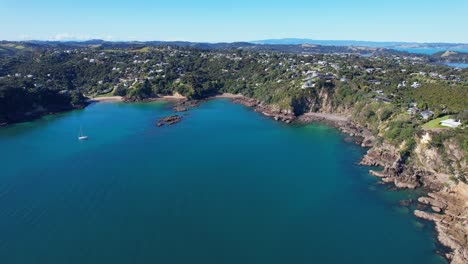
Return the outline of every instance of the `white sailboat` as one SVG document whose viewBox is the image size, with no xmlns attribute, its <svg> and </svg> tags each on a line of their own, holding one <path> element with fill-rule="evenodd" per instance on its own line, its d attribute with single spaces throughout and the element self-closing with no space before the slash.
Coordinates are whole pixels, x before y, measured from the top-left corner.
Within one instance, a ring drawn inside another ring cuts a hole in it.
<svg viewBox="0 0 468 264">
<path fill-rule="evenodd" d="M 88 138 L 88 136 L 84 135 L 82 129 L 80 125 L 80 132 L 78 138 L 80 140 L 87 140 Z"/>
</svg>

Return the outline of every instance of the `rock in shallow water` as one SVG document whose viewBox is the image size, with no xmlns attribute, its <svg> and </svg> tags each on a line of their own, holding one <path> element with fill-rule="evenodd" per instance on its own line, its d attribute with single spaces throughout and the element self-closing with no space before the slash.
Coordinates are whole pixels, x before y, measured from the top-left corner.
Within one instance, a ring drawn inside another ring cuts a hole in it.
<svg viewBox="0 0 468 264">
<path fill-rule="evenodd" d="M 160 127 L 166 124 L 168 125 L 172 125 L 181 121 L 182 117 L 177 115 L 173 115 L 171 116 L 166 117 L 159 119 L 159 120 L 156 125 L 156 126 Z"/>
</svg>

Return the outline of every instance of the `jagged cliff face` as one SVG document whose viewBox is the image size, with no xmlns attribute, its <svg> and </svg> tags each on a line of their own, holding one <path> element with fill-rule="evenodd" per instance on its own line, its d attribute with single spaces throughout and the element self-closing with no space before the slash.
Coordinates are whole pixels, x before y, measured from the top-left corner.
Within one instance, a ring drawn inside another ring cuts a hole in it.
<svg viewBox="0 0 468 264">
<path fill-rule="evenodd" d="M 439 241 L 454 251 L 445 256 L 454 264 L 468 263 L 468 185 L 460 180 L 467 173 L 466 154 L 452 138 L 444 141 L 443 153 L 438 149 L 431 146 L 432 135 L 428 132 L 416 140 L 417 144 L 408 161 L 402 159 L 399 147 L 386 143 L 372 147 L 362 160 L 361 164 L 384 166 L 384 171 L 370 171 L 373 175 L 381 177 L 384 182 L 391 182 L 400 188 L 415 188 L 421 186 L 433 191 L 426 197 L 422 197 L 417 201 L 431 206 L 431 212 L 415 210 L 415 216 L 435 222 Z M 458 180 L 454 175 L 459 175 Z"/>
<path fill-rule="evenodd" d="M 334 90 L 330 88 L 321 87 L 321 88 L 307 91 L 308 95 L 301 97 L 298 99 L 293 99 L 291 103 L 293 110 L 296 115 L 300 115 L 304 113 L 311 112 L 336 113 L 344 113 L 348 110 L 345 106 L 341 105 L 336 105 L 334 98 Z"/>
<path fill-rule="evenodd" d="M 371 147 L 360 163 L 366 165 L 383 167 L 383 171 L 369 171 L 374 175 L 381 178 L 383 182 L 391 183 L 400 188 L 411 188 L 424 187 L 431 192 L 428 198 L 420 198 L 419 202 L 430 205 L 432 212 L 420 211 L 415 211 L 415 216 L 436 222 L 439 241 L 454 251 L 446 256 L 453 263 L 468 263 L 468 185 L 461 180 L 466 181 L 468 168 L 466 154 L 460 147 L 458 142 L 450 138 L 443 141 L 443 147 L 435 148 L 432 143 L 433 132 L 426 132 L 421 136 L 415 135 L 415 148 L 407 155 L 403 155 L 405 146 L 403 141 L 399 146 L 383 140 L 377 142 L 373 137 L 368 135 L 370 131 L 366 129 L 368 125 L 366 121 L 360 125 L 359 121 L 340 125 L 341 130 L 347 133 L 367 138 Z M 332 113 L 350 116 L 354 106 L 348 107 L 337 104 L 332 89 L 321 88 L 311 92 L 310 96 L 292 104 L 295 115 L 310 112 Z M 379 122 L 378 128 L 381 132 L 385 131 L 387 125 L 383 122 Z"/>
<path fill-rule="evenodd" d="M 414 214 L 418 217 L 435 222 L 439 241 L 446 246 L 454 250 L 452 253 L 447 254 L 447 258 L 451 259 L 451 264 L 464 264 L 468 263 L 468 185 L 462 182 L 460 182 L 453 186 L 444 188 L 443 190 L 433 193 L 428 194 L 429 197 L 423 197 L 419 198 L 419 202 L 430 205 L 433 212 L 429 212 L 416 210 Z"/>
<path fill-rule="evenodd" d="M 367 154 L 363 159 L 361 163 L 367 165 L 384 167 L 385 177 L 382 177 L 388 182 L 393 182 L 401 187 L 414 188 L 421 186 L 425 186 L 436 190 L 440 189 L 455 175 L 466 175 L 468 170 L 466 154 L 452 138 L 444 142 L 443 154 L 440 149 L 437 149 L 430 145 L 432 138 L 431 133 L 428 132 L 421 136 L 415 136 L 416 146 L 409 157 L 402 157 L 401 154 L 405 145 L 402 141 L 400 146 L 384 141 L 379 144 L 374 144 Z M 295 114 L 302 113 L 315 112 L 341 114 L 348 116 L 354 111 L 353 106 L 349 107 L 345 105 L 337 103 L 335 89 L 323 87 L 321 88 L 308 91 L 309 95 L 299 100 L 293 101 L 292 107 Z M 365 120 L 364 123 L 355 120 L 354 125 L 359 127 L 358 132 L 359 136 L 370 138 L 369 135 L 363 135 L 371 131 L 365 129 L 368 125 Z M 384 132 L 386 128 L 386 124 L 382 122 L 378 126 L 380 131 Z M 341 129 L 346 132 L 348 129 Z M 355 133 L 356 129 L 351 132 Z"/>
<path fill-rule="evenodd" d="M 450 182 L 452 181 L 456 181 L 457 176 L 461 179 L 466 175 L 468 168 L 466 161 L 466 154 L 453 139 L 448 139 L 443 142 L 443 150 L 431 147 L 432 136 L 430 132 L 426 132 L 422 137 L 418 139 L 418 144 L 414 151 L 415 166 L 422 168 L 435 175 L 437 181 L 441 184 L 452 184 L 457 182 Z"/>
</svg>

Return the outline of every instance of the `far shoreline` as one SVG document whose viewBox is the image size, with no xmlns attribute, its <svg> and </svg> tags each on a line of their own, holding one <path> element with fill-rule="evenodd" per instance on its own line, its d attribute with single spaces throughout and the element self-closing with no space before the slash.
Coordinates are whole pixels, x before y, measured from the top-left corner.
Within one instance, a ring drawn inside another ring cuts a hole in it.
<svg viewBox="0 0 468 264">
<path fill-rule="evenodd" d="M 175 95 L 166 95 L 135 100 L 130 99 L 123 96 L 110 96 L 90 97 L 87 101 L 88 103 L 111 102 L 124 102 L 128 103 L 141 102 L 169 101 L 191 100 L 186 97 L 178 93 L 173 94 Z M 202 101 L 204 100 L 215 99 L 236 99 L 247 98 L 240 94 L 224 93 L 220 94 L 211 96 L 200 100 Z M 199 99 L 195 101 L 200 101 Z"/>
</svg>

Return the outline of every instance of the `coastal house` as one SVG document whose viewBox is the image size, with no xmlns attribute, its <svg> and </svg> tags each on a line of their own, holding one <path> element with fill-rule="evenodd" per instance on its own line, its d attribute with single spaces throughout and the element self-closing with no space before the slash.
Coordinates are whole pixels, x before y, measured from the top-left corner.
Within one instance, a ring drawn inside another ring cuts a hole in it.
<svg viewBox="0 0 468 264">
<path fill-rule="evenodd" d="M 448 120 L 444 120 L 440 122 L 440 125 L 443 126 L 452 128 L 456 128 L 460 126 L 461 124 L 460 120 L 456 121 L 458 120 L 450 119 L 446 119 Z"/>
<path fill-rule="evenodd" d="M 426 111 L 422 111 L 420 114 L 421 118 L 424 118 L 422 119 L 426 120 L 433 116 L 434 114 L 433 112 L 429 110 L 425 110 Z"/>
<path fill-rule="evenodd" d="M 383 96 L 378 96 L 374 98 L 377 99 L 375 100 L 386 103 L 390 103 L 391 101 L 392 100 L 388 98 Z"/>
<path fill-rule="evenodd" d="M 408 114 L 412 116 L 416 115 L 419 111 L 419 107 L 418 109 L 417 104 L 416 102 L 413 102 L 409 104 L 407 111 Z"/>
<path fill-rule="evenodd" d="M 378 90 L 374 92 L 380 95 L 384 95 L 384 92 L 382 90 Z"/>
<path fill-rule="evenodd" d="M 335 76 L 331 73 L 327 73 L 321 76 L 321 78 L 325 80 L 331 81 L 331 80 L 335 79 Z"/>
<path fill-rule="evenodd" d="M 316 86 L 315 82 L 311 81 L 313 80 L 309 80 L 307 81 L 302 85 L 302 89 L 313 88 Z"/>
<path fill-rule="evenodd" d="M 407 112 L 408 114 L 413 116 L 417 114 L 418 109 L 413 107 L 411 107 L 407 109 Z"/>
<path fill-rule="evenodd" d="M 422 85 L 418 82 L 412 82 L 414 83 L 410 86 L 413 88 L 418 88 Z"/>
</svg>

